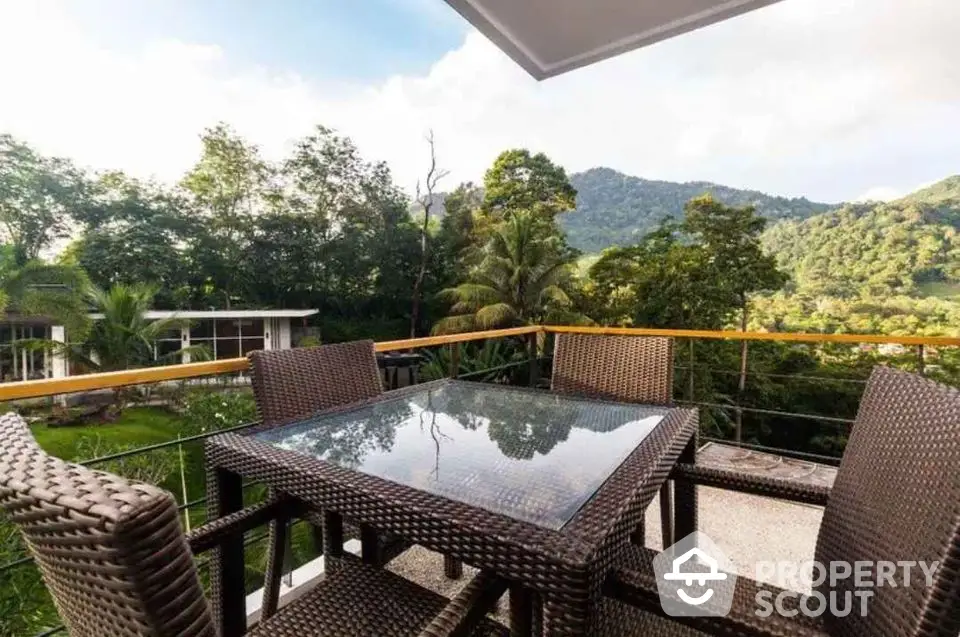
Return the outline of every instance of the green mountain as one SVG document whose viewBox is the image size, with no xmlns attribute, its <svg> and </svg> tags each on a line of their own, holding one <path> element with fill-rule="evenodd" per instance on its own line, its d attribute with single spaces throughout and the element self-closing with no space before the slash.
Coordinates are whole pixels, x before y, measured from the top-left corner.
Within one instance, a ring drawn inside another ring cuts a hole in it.
<svg viewBox="0 0 960 637">
<path fill-rule="evenodd" d="M 737 206 L 754 205 L 762 215 L 774 220 L 787 218 L 802 219 L 827 211 L 835 206 L 810 201 L 804 198 L 791 199 L 772 196 L 756 191 L 742 190 L 707 182 L 692 182 L 682 183 L 648 180 L 623 174 L 612 169 L 599 167 L 570 175 L 570 182 L 578 191 L 576 210 L 562 215 L 560 219 L 571 245 L 587 253 L 596 252 L 614 245 L 629 245 L 654 228 L 666 217 L 682 217 L 683 206 L 690 199 L 708 192 L 724 203 Z"/>
<path fill-rule="evenodd" d="M 895 201 L 846 204 L 836 210 L 801 220 L 786 220 L 769 227 L 763 236 L 766 249 L 777 256 L 782 266 L 791 273 L 795 288 L 808 294 L 845 298 L 900 295 L 919 296 L 953 296 L 960 290 L 960 176 L 954 176 Z"/>
</svg>

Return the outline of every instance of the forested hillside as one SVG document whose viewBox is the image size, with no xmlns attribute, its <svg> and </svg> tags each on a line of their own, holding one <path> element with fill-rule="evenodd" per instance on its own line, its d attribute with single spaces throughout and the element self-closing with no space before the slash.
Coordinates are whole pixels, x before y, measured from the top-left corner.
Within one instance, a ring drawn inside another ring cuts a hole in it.
<svg viewBox="0 0 960 637">
<path fill-rule="evenodd" d="M 800 221 L 787 220 L 769 227 L 764 236 L 764 246 L 793 277 L 795 287 L 810 294 L 849 298 L 863 296 L 911 295 L 918 296 L 950 291 L 952 285 L 960 281 L 960 178 L 953 177 L 902 199 L 886 203 L 847 204 L 836 210 Z"/>
<path fill-rule="evenodd" d="M 960 177 L 951 177 L 894 202 L 853 204 L 801 221 L 782 221 L 768 228 L 762 237 L 765 250 L 776 256 L 782 268 L 792 277 L 786 290 L 755 299 L 752 327 L 759 329 L 901 334 L 956 335 L 960 321 Z"/>
<path fill-rule="evenodd" d="M 738 206 L 753 205 L 762 216 L 771 219 L 795 218 L 802 219 L 830 210 L 832 205 L 812 202 L 804 198 L 791 199 L 772 196 L 756 191 L 736 189 L 708 182 L 692 182 L 680 183 L 642 179 L 624 174 L 609 168 L 600 167 L 571 175 L 570 182 L 578 192 L 576 210 L 562 215 L 560 221 L 571 245 L 587 253 L 596 252 L 614 245 L 630 245 L 652 230 L 665 218 L 682 216 L 684 206 L 690 199 L 709 192 L 718 200 L 728 205 Z"/>
</svg>

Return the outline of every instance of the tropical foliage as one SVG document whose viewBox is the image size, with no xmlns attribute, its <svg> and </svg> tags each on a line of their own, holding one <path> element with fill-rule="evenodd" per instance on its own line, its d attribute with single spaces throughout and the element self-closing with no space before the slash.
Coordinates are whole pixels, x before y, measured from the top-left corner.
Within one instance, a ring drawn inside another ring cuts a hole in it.
<svg viewBox="0 0 960 637">
<path fill-rule="evenodd" d="M 561 246 L 556 235 L 540 235 L 540 222 L 530 211 L 518 211 L 509 216 L 494 232 L 484 251 L 483 262 L 470 274 L 469 281 L 442 291 L 441 296 L 453 303 L 450 316 L 438 321 L 434 329 L 436 333 L 460 332 L 542 322 L 552 308 L 567 308 L 572 303 L 564 288 L 569 282 L 568 262 L 561 257 Z"/>
<path fill-rule="evenodd" d="M 176 318 L 147 319 L 146 314 L 152 307 L 155 291 L 153 287 L 142 284 L 128 285 L 118 284 L 105 291 L 92 286 L 87 293 L 90 307 L 100 316 L 94 321 L 88 337 L 83 342 L 67 344 L 63 351 L 70 360 L 91 371 L 116 371 L 176 360 L 185 352 L 194 357 L 203 357 L 208 353 L 201 347 L 192 347 L 160 355 L 156 350 L 156 340 L 172 333 L 178 338 L 184 321 Z"/>
</svg>

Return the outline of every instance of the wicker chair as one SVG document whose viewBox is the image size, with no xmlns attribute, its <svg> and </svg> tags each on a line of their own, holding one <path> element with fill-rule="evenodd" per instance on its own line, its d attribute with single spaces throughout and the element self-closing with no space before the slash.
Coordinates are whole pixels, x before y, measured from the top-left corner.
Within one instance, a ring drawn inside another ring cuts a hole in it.
<svg viewBox="0 0 960 637">
<path fill-rule="evenodd" d="M 671 621 L 663 616 L 651 567 L 652 551 L 633 546 L 622 568 L 611 574 L 605 590 L 612 599 L 606 600 L 602 635 L 710 635 L 872 637 L 956 637 L 960 632 L 960 472 L 960 392 L 915 375 L 878 366 L 869 379 L 834 487 L 830 488 L 799 485 L 793 482 L 685 465 L 678 466 L 672 477 L 705 485 L 803 503 L 826 505 L 814 558 L 820 564 L 890 561 L 940 561 L 929 588 L 921 577 L 913 577 L 909 585 L 875 587 L 866 616 L 854 611 L 843 617 L 827 613 L 816 620 L 801 614 L 789 619 L 775 614 L 765 619 L 756 616 L 756 592 L 767 589 L 776 597 L 780 589 L 743 578 L 738 578 L 733 609 L 727 617 L 689 618 Z M 815 590 L 829 599 L 832 591 L 844 596 L 854 590 L 854 580 L 842 578 L 831 587 L 829 578 Z"/>
<path fill-rule="evenodd" d="M 374 397 L 383 392 L 373 341 L 366 340 L 325 346 L 269 351 L 250 352 L 251 378 L 259 416 L 265 424 L 277 426 L 306 418 L 321 410 Z"/>
<path fill-rule="evenodd" d="M 673 339 L 664 337 L 647 337 L 612 335 L 561 334 L 556 336 L 551 383 L 551 390 L 555 392 L 617 401 L 664 405 L 673 404 Z M 663 541 L 665 547 L 673 536 L 672 517 L 672 492 L 669 484 L 665 483 L 659 495 Z M 642 545 L 645 529 L 643 523 L 635 535 L 635 541 Z"/>
<path fill-rule="evenodd" d="M 78 637 L 169 637 L 218 636 L 210 607 L 204 597 L 193 555 L 218 547 L 223 541 L 274 519 L 284 520 L 299 513 L 293 500 L 274 499 L 218 519 L 186 535 L 181 530 L 175 498 L 163 490 L 69 463 L 47 455 L 36 444 L 24 419 L 10 412 L 0 417 L 0 506 L 19 527 L 29 551 L 35 559 L 69 634 Z M 385 570 L 345 559 L 336 570 L 303 596 L 276 612 L 279 572 L 268 569 L 262 622 L 247 634 L 267 637 L 323 635 L 369 637 L 377 636 L 506 635 L 506 628 L 483 617 L 506 589 L 506 583 L 485 572 L 475 577 L 452 602 Z"/>
<path fill-rule="evenodd" d="M 556 338 L 551 385 L 551 389 L 556 392 L 619 401 L 666 405 L 673 404 L 673 342 L 670 338 L 609 335 L 558 334 Z"/>
<path fill-rule="evenodd" d="M 372 340 L 275 351 L 254 351 L 249 354 L 252 385 L 259 417 L 264 424 L 278 426 L 305 419 L 321 410 L 374 397 L 382 393 L 382 383 Z M 396 538 L 380 537 L 370 529 L 356 529 L 351 526 L 347 530 L 348 536 L 362 539 L 365 554 L 372 552 L 377 556 L 374 561 L 383 565 L 410 546 Z M 312 524 L 315 548 L 319 551 L 323 548 L 322 530 L 323 520 L 322 511 L 306 511 L 305 518 Z M 275 545 L 280 536 L 275 523 L 271 528 L 271 545 Z"/>
</svg>

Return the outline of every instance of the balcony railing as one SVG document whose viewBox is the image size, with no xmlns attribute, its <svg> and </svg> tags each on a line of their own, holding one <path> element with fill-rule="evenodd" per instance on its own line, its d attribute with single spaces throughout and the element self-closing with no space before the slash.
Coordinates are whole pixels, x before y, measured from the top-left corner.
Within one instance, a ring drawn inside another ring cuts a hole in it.
<svg viewBox="0 0 960 637">
<path fill-rule="evenodd" d="M 575 333 L 671 337 L 675 339 L 674 394 L 677 403 L 701 407 L 702 440 L 736 444 L 746 448 L 828 464 L 837 464 L 869 369 L 879 361 L 935 376 L 955 384 L 960 376 L 960 338 L 845 334 L 815 334 L 556 326 L 528 326 L 516 328 L 375 343 L 377 353 L 423 352 L 424 358 L 401 383 L 446 376 L 484 381 L 548 386 L 554 334 Z M 169 386 L 244 374 L 248 368 L 247 358 L 231 359 L 50 379 L 0 384 L 0 399 L 16 408 L 38 399 L 136 386 Z M 158 452 L 179 451 L 184 488 L 177 495 L 187 525 L 193 510 L 198 520 L 205 504 L 201 485 L 187 485 L 184 470 L 183 449 L 197 448 L 205 438 L 227 431 L 240 431 L 257 423 L 227 425 L 118 452 L 103 453 L 80 461 L 89 466 L 113 465 Z M 0 566 L 0 581 L 16 569 L 30 568 L 32 559 L 21 553 Z M 222 383 L 223 391 L 237 391 L 237 382 Z M 254 535 L 247 540 L 251 546 L 264 539 L 265 535 Z M 41 634 L 54 634 L 63 628 L 54 627 Z M 253 498 L 258 485 L 247 486 Z"/>
</svg>

